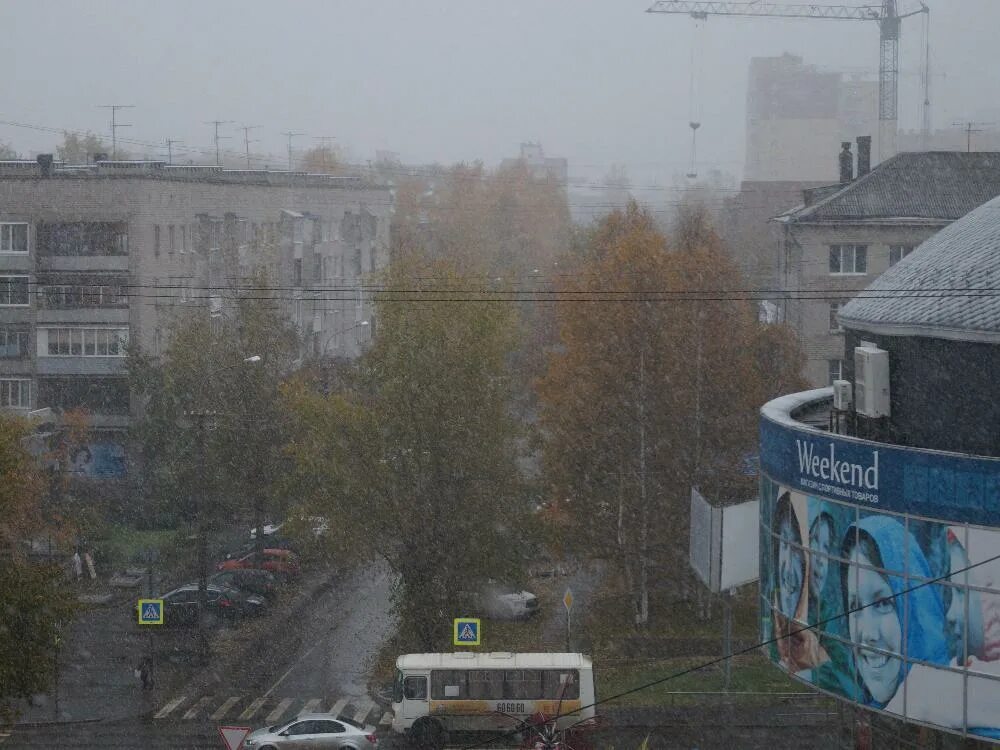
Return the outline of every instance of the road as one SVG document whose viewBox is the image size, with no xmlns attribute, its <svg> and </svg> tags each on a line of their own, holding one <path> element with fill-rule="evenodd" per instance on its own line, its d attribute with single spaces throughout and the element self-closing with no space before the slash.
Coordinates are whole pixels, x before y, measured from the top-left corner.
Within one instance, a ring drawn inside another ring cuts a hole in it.
<svg viewBox="0 0 1000 750">
<path fill-rule="evenodd" d="M 82 696 L 64 697 L 60 705 L 87 705 L 88 711 L 74 714 L 67 710 L 62 717 L 76 722 L 18 726 L 7 739 L 0 738 L 2 750 L 24 747 L 97 748 L 222 748 L 216 728 L 221 724 L 241 724 L 257 726 L 274 723 L 305 710 L 334 710 L 339 714 L 377 727 L 384 714 L 367 696 L 364 676 L 368 664 L 394 625 L 390 612 L 392 580 L 386 569 L 374 565 L 354 573 L 316 596 L 301 619 L 276 634 L 244 669 L 225 675 L 210 667 L 173 693 L 157 691 L 146 694 L 139 690 L 126 658 L 122 663 L 123 679 L 90 684 L 85 677 L 76 677 L 71 689 L 84 691 Z M 126 619 L 123 633 L 109 628 L 104 648 L 95 643 L 96 658 L 118 661 L 116 640 L 131 630 Z M 30 717 L 31 722 L 50 722 L 53 714 L 44 715 L 44 706 Z M 103 615 L 112 621 L 116 618 L 106 611 Z M 95 703 L 105 704 L 98 711 Z"/>
</svg>

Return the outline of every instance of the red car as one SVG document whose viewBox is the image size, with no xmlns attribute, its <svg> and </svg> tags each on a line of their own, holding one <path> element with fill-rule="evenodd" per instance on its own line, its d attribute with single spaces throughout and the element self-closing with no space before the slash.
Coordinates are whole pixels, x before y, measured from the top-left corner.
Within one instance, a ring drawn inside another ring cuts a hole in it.
<svg viewBox="0 0 1000 750">
<path fill-rule="evenodd" d="M 290 550 L 269 548 L 263 550 L 260 557 L 256 551 L 252 551 L 240 557 L 224 560 L 217 565 L 218 571 L 223 571 L 250 568 L 267 570 L 278 576 L 286 578 L 297 577 L 300 573 L 300 566 L 298 556 Z"/>
</svg>

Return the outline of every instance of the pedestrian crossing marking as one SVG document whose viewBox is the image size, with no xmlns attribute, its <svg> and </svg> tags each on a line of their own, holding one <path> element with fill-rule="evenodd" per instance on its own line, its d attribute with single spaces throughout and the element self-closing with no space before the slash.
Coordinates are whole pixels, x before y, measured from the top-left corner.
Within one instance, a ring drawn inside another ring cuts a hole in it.
<svg viewBox="0 0 1000 750">
<path fill-rule="evenodd" d="M 237 717 L 241 720 L 248 720 L 252 718 L 266 701 L 266 697 L 258 697 Z"/>
<path fill-rule="evenodd" d="M 363 724 L 366 718 L 370 712 L 375 706 L 374 702 L 369 699 L 363 699 L 359 705 L 353 717 L 355 722 Z"/>
<path fill-rule="evenodd" d="M 278 705 L 265 719 L 266 724 L 276 723 L 289 707 L 293 699 L 289 698 L 284 698 Z"/>
<path fill-rule="evenodd" d="M 212 700 L 212 696 L 204 696 L 196 703 L 183 715 L 183 719 L 188 720 L 196 718 L 203 708 L 205 708 Z"/>
<path fill-rule="evenodd" d="M 186 696 L 181 696 L 164 705 L 158 713 L 154 715 L 153 719 L 161 719 L 167 716 L 186 700 Z"/>
<path fill-rule="evenodd" d="M 254 697 L 243 695 L 208 694 L 200 696 L 178 696 L 163 705 L 153 715 L 153 719 L 173 721 L 247 721 L 254 720 L 270 724 L 302 714 L 328 712 L 343 720 L 367 726 L 383 727 L 391 724 L 393 716 L 391 711 L 384 711 L 368 696 L 348 696 L 337 698 L 313 698 L 303 699 L 292 697 L 283 698 L 263 696 Z"/>
<path fill-rule="evenodd" d="M 234 705 L 240 700 L 240 696 L 231 696 L 209 717 L 213 720 L 219 720 L 223 718 L 232 707 Z"/>
</svg>

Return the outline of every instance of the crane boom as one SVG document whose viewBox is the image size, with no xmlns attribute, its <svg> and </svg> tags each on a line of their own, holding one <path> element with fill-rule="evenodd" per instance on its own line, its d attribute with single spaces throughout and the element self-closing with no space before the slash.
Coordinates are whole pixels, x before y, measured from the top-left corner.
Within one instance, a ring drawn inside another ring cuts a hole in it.
<svg viewBox="0 0 1000 750">
<path fill-rule="evenodd" d="M 708 15 L 716 15 L 793 18 L 818 18 L 848 20 L 882 20 L 882 4 L 866 6 L 838 5 L 796 4 L 769 2 L 734 2 L 727 0 L 659 0 L 646 11 L 652 13 L 683 14 L 701 17 Z"/>
<path fill-rule="evenodd" d="M 706 19 L 709 15 L 755 17 L 876 21 L 880 29 L 879 110 L 880 130 L 886 130 L 879 138 L 880 152 L 888 137 L 894 142 L 898 109 L 898 82 L 899 68 L 898 53 L 901 19 L 921 13 L 928 14 L 929 10 L 923 0 L 916 0 L 920 7 L 903 13 L 898 12 L 897 0 L 882 0 L 878 4 L 860 5 L 773 2 L 765 0 L 738 1 L 728 0 L 657 0 L 646 12 L 689 15 L 697 19 Z"/>
</svg>

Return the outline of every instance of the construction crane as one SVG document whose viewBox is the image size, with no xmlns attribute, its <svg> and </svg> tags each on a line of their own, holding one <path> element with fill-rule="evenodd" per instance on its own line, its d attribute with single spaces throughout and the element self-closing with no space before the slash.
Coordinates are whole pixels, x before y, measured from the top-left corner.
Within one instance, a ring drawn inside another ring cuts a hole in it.
<svg viewBox="0 0 1000 750">
<path fill-rule="evenodd" d="M 727 0 L 658 0 L 646 11 L 650 13 L 681 14 L 702 20 L 711 15 L 726 16 L 874 21 L 878 23 L 880 29 L 879 116 L 880 123 L 879 144 L 880 158 L 887 158 L 894 149 L 898 105 L 899 45 L 901 22 L 904 18 L 920 14 L 929 14 L 929 7 L 921 0 L 916 0 L 920 7 L 900 13 L 897 0 L 884 0 L 880 3 L 860 6 L 836 4 L 770 2 L 766 0 L 752 0 L 748 2 L 735 2 Z"/>
</svg>

